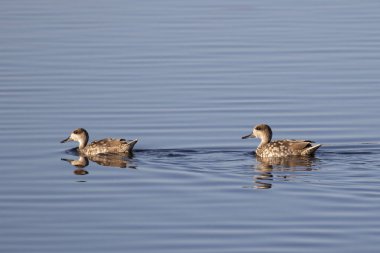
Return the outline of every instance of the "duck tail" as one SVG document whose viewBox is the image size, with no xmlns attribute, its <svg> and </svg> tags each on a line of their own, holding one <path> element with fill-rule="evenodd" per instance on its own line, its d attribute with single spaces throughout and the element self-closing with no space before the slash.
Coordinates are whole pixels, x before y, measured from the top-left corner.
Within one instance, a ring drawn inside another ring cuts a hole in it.
<svg viewBox="0 0 380 253">
<path fill-rule="evenodd" d="M 127 142 L 128 145 L 127 152 L 132 152 L 133 149 L 135 144 L 138 142 L 138 139 L 133 140 Z"/>
<path fill-rule="evenodd" d="M 314 154 L 318 148 L 322 146 L 322 144 L 317 144 L 319 145 L 312 146 L 308 148 L 307 148 L 303 151 L 302 151 L 301 155 L 314 155 Z"/>
</svg>

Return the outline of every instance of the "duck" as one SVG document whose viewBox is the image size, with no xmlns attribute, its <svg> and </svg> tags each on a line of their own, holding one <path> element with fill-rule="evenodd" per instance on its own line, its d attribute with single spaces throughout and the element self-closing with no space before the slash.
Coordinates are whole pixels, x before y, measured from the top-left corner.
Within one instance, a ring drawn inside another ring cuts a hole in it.
<svg viewBox="0 0 380 253">
<path fill-rule="evenodd" d="M 251 133 L 242 137 L 242 139 L 253 138 L 259 138 L 261 141 L 259 145 L 256 150 L 256 156 L 261 157 L 278 157 L 301 156 L 313 156 L 318 148 L 322 146 L 322 144 L 312 145 L 313 141 L 307 140 L 280 140 L 272 141 L 272 130 L 270 126 L 266 124 L 259 124 L 254 127 Z"/>
<path fill-rule="evenodd" d="M 63 143 L 71 141 L 75 141 L 79 142 L 79 146 L 78 146 L 77 150 L 81 155 L 91 156 L 99 154 L 115 153 L 118 154 L 127 154 L 131 153 L 135 145 L 138 141 L 138 139 L 133 140 L 117 139 L 109 138 L 93 141 L 91 144 L 87 144 L 89 140 L 89 135 L 87 131 L 83 128 L 78 128 L 73 131 L 68 138 L 61 141 Z"/>
</svg>

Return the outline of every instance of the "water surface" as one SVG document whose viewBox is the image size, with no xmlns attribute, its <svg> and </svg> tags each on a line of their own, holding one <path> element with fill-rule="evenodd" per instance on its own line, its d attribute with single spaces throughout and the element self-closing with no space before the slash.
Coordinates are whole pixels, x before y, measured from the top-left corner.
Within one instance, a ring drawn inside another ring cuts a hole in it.
<svg viewBox="0 0 380 253">
<path fill-rule="evenodd" d="M 380 82 L 380 4 L 375 1 L 215 1 L 211 0 L 179 1 L 47 1 L 4 1 L 0 10 L 0 160 L 0 252 L 199 252 L 378 252 L 380 232 L 380 158 L 379 118 Z M 105 160 L 90 161 L 78 168 L 61 159 L 80 159 L 71 149 L 75 144 L 59 144 L 76 127 L 87 128 L 92 139 L 110 137 L 140 138 L 133 157 L 124 158 L 123 165 Z M 288 138 L 311 139 L 323 144 L 315 158 L 272 161 L 257 160 L 252 153 L 258 141 L 240 139 L 255 124 L 264 122 L 272 126 L 275 139 Z"/>
</svg>

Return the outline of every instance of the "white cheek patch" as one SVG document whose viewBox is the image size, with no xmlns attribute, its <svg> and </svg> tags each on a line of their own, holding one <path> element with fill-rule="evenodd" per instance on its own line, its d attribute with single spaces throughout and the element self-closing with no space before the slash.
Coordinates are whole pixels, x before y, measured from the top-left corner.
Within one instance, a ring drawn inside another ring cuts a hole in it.
<svg viewBox="0 0 380 253">
<path fill-rule="evenodd" d="M 75 134 L 71 134 L 70 137 L 70 139 L 74 141 L 78 141 L 78 136 Z"/>
</svg>

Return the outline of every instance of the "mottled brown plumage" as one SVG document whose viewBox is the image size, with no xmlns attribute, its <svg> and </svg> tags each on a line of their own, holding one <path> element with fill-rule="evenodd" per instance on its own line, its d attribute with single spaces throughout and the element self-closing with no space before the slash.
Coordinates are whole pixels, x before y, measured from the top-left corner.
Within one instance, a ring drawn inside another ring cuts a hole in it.
<svg viewBox="0 0 380 253">
<path fill-rule="evenodd" d="M 78 128 L 72 132 L 70 136 L 61 142 L 62 143 L 69 141 L 79 141 L 78 152 L 85 155 L 90 156 L 98 154 L 115 153 L 130 153 L 138 140 L 130 140 L 128 141 L 124 139 L 114 139 L 110 138 L 94 141 L 87 145 L 89 138 L 88 132 L 82 128 Z"/>
<path fill-rule="evenodd" d="M 251 134 L 242 137 L 243 139 L 248 138 L 257 138 L 262 139 L 256 151 L 256 155 L 260 157 L 277 157 L 296 156 L 300 155 L 305 156 L 313 155 L 317 149 L 322 145 L 320 144 L 314 146 L 310 143 L 314 142 L 307 140 L 283 140 L 271 141 L 272 137 L 272 130 L 268 125 L 264 124 L 256 125 Z"/>
</svg>

